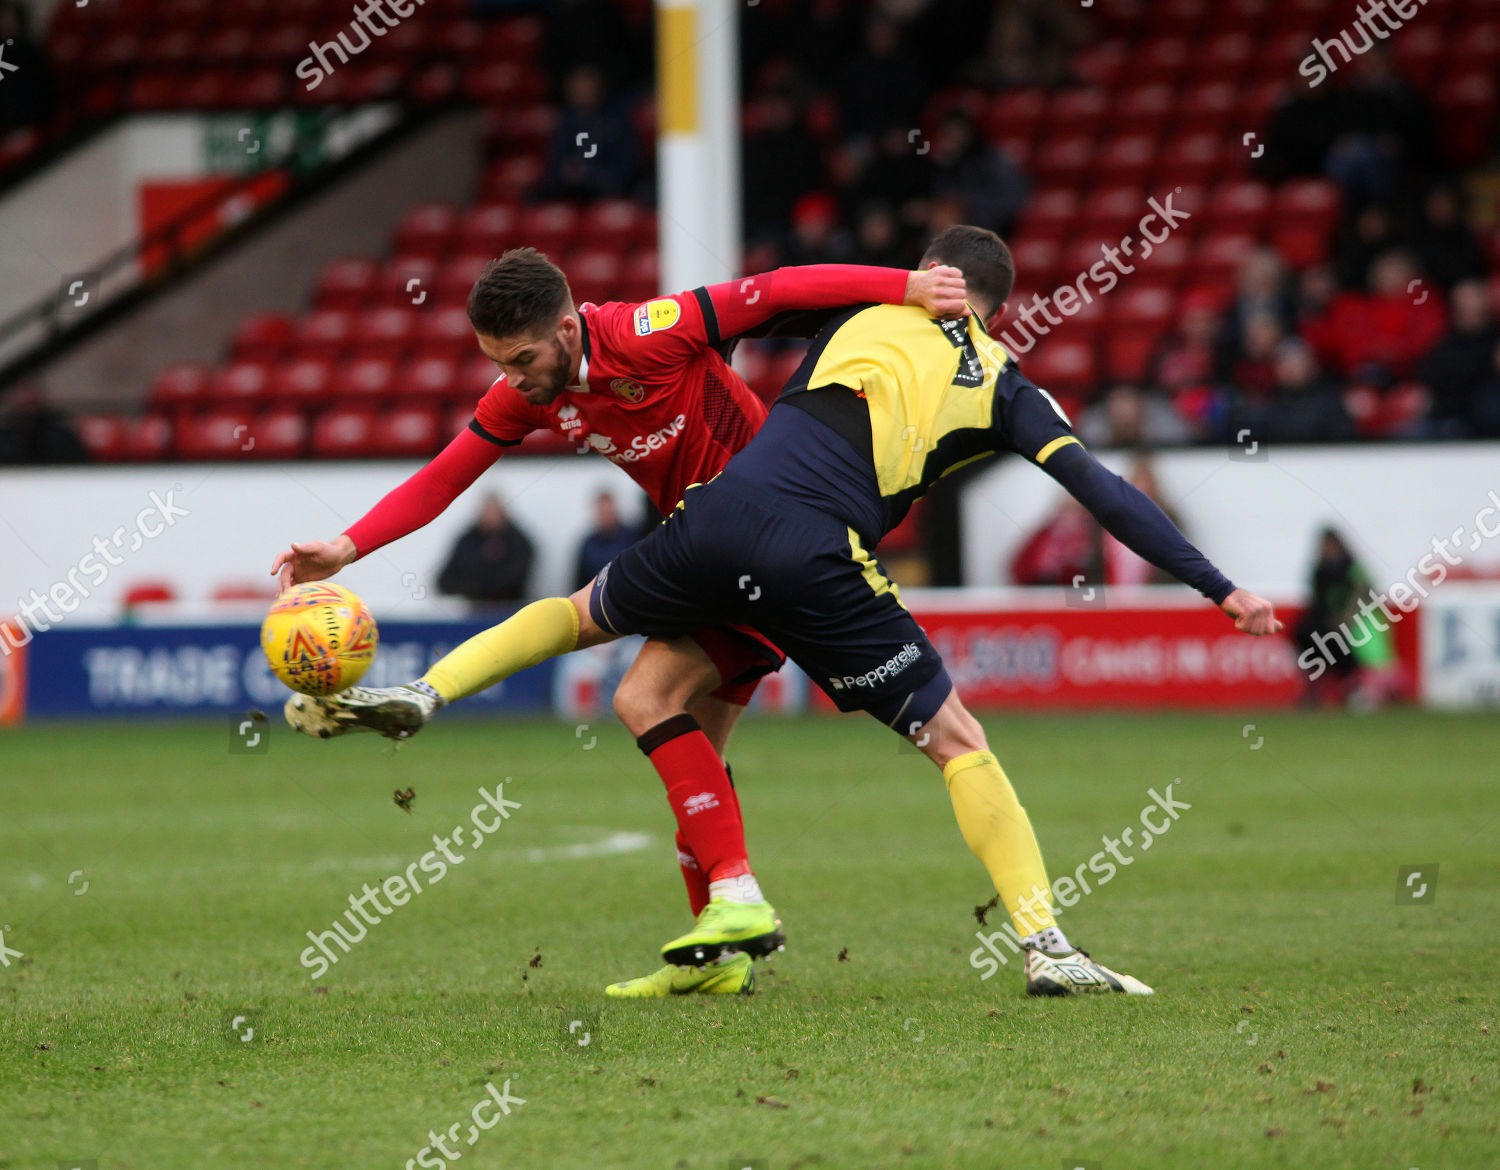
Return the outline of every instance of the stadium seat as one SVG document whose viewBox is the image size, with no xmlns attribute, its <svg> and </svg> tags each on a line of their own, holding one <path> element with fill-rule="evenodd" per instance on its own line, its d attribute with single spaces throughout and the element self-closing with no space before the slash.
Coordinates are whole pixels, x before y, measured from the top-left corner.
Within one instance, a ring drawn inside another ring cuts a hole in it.
<svg viewBox="0 0 1500 1170">
<path fill-rule="evenodd" d="M 451 356 L 429 355 L 413 358 L 397 372 L 394 389 L 394 394 L 405 401 L 432 403 L 458 398 L 458 379 L 461 363 Z"/>
<path fill-rule="evenodd" d="M 74 425 L 78 436 L 92 459 L 97 462 L 115 462 L 125 459 L 127 451 L 127 437 L 125 420 L 118 416 L 85 415 L 75 418 Z"/>
<path fill-rule="evenodd" d="M 211 373 L 207 367 L 198 363 L 181 363 L 164 370 L 154 381 L 148 395 L 148 404 L 151 410 L 159 414 L 181 415 L 194 412 L 207 401 Z"/>
<path fill-rule="evenodd" d="M 319 309 L 303 317 L 298 324 L 294 346 L 296 356 L 302 358 L 321 358 L 336 361 L 346 354 L 353 331 L 353 314 L 347 310 Z"/>
<path fill-rule="evenodd" d="M 1193 284 L 1214 287 L 1232 285 L 1237 271 L 1244 258 L 1257 242 L 1255 236 L 1247 233 L 1217 233 L 1203 236 L 1193 256 L 1190 277 Z"/>
<path fill-rule="evenodd" d="M 985 116 L 985 130 L 991 137 L 1003 134 L 1010 134 L 1032 138 L 1039 129 L 1047 104 L 1046 92 L 1039 88 L 1025 88 L 1005 91 L 996 96 L 990 104 Z"/>
<path fill-rule="evenodd" d="M 599 250 L 571 253 L 563 266 L 577 302 L 601 303 L 621 299 L 623 265 L 618 252 Z"/>
<path fill-rule="evenodd" d="M 456 205 L 450 202 L 439 201 L 419 204 L 405 214 L 396 232 L 396 249 L 398 253 L 440 260 L 453 250 L 460 233 L 461 215 Z"/>
<path fill-rule="evenodd" d="M 1260 235 L 1270 220 L 1273 202 L 1271 190 L 1263 183 L 1248 181 L 1223 183 L 1210 192 L 1203 214 L 1204 229 L 1218 233 L 1236 233 Z"/>
<path fill-rule="evenodd" d="M 439 270 L 438 264 L 429 257 L 398 255 L 385 263 L 378 278 L 375 298 L 372 304 L 389 307 L 413 308 L 425 304 L 432 299 L 436 286 L 436 277 Z"/>
<path fill-rule="evenodd" d="M 329 390 L 331 397 L 346 406 L 364 406 L 385 397 L 396 387 L 396 363 L 390 359 L 382 357 L 360 357 L 338 365 L 334 370 Z"/>
<path fill-rule="evenodd" d="M 1117 383 L 1121 382 L 1138 384 L 1146 380 L 1153 357 L 1165 333 L 1165 329 L 1140 326 L 1118 327 L 1109 330 L 1104 340 L 1104 373 L 1110 382 Z"/>
<path fill-rule="evenodd" d="M 230 348 L 230 357 L 237 359 L 257 359 L 267 361 L 278 361 L 287 354 L 294 337 L 293 320 L 289 314 L 276 312 L 254 314 L 244 319 L 235 331 Z"/>
<path fill-rule="evenodd" d="M 416 358 L 441 358 L 455 362 L 467 359 L 474 350 L 475 344 L 474 334 L 465 309 L 461 307 L 435 308 L 419 316 L 412 351 Z"/>
<path fill-rule="evenodd" d="M 1228 31 L 1215 36 L 1193 53 L 1187 71 L 1189 78 L 1195 82 L 1214 81 L 1238 81 L 1244 74 L 1256 55 L 1256 43 L 1248 33 L 1241 31 Z"/>
<path fill-rule="evenodd" d="M 436 277 L 434 312 L 464 309 L 473 286 L 498 255 L 497 252 L 467 252 L 448 261 L 438 273 Z"/>
<path fill-rule="evenodd" d="M 555 255 L 574 245 L 579 237 L 579 217 L 576 205 L 561 201 L 550 201 L 532 205 L 523 209 L 520 220 L 520 237 L 524 244 Z"/>
<path fill-rule="evenodd" d="M 1097 365 L 1094 347 L 1091 343 L 1046 337 L 1039 340 L 1037 346 L 1025 357 L 1027 374 L 1035 384 L 1058 394 L 1083 395 L 1092 391 L 1097 377 Z"/>
<path fill-rule="evenodd" d="M 539 184 L 545 172 L 545 164 L 539 152 L 531 152 L 509 154 L 491 166 L 486 172 L 483 180 L 482 194 L 485 199 L 519 199 Z"/>
<path fill-rule="evenodd" d="M 248 410 L 217 410 L 204 415 L 185 420 L 178 426 L 176 436 L 177 455 L 184 461 L 218 461 L 244 458 L 254 445 L 253 416 Z"/>
<path fill-rule="evenodd" d="M 472 254 L 484 254 L 496 258 L 504 251 L 520 243 L 520 207 L 514 202 L 490 201 L 476 205 L 463 215 L 457 227 L 454 247 L 456 251 Z"/>
<path fill-rule="evenodd" d="M 371 451 L 376 455 L 395 458 L 420 457 L 430 455 L 436 450 L 443 438 L 438 412 L 430 408 L 414 406 L 383 412 L 377 417 L 370 440 Z"/>
<path fill-rule="evenodd" d="M 1195 55 L 1195 47 L 1184 36 L 1157 36 L 1148 41 L 1139 50 L 1133 64 L 1132 75 L 1144 83 L 1177 83 L 1186 71 L 1191 60 Z"/>
<path fill-rule="evenodd" d="M 253 409 L 266 401 L 270 391 L 272 362 L 240 360 L 232 362 L 216 372 L 211 380 L 209 390 L 210 405 L 215 409 Z"/>
<path fill-rule="evenodd" d="M 1149 133 L 1158 134 L 1170 124 L 1178 103 L 1178 92 L 1173 86 L 1162 84 L 1146 84 L 1135 86 L 1118 94 L 1112 110 L 1113 131 L 1117 134 Z"/>
<path fill-rule="evenodd" d="M 1042 238 L 1054 241 L 1071 233 L 1079 214 L 1080 203 L 1077 193 L 1070 187 L 1049 187 L 1036 192 L 1021 211 L 1017 234 L 1019 239 Z"/>
<path fill-rule="evenodd" d="M 149 414 L 126 423 L 124 458 L 137 462 L 159 462 L 169 457 L 173 446 L 175 424 L 172 418 L 159 414 Z"/>
<path fill-rule="evenodd" d="M 1233 164 L 1232 148 L 1226 145 L 1222 131 L 1198 131 L 1178 136 L 1168 141 L 1162 150 L 1157 170 L 1164 177 L 1183 183 L 1202 184 L 1221 177 Z"/>
<path fill-rule="evenodd" d="M 361 358 L 377 358 L 393 363 L 401 361 L 412 347 L 418 319 L 425 314 L 422 309 L 403 306 L 382 308 L 359 314 L 355 317 L 351 337 L 351 352 Z"/>
<path fill-rule="evenodd" d="M 357 309 L 374 300 L 379 277 L 379 266 L 375 261 L 364 258 L 353 258 L 335 262 L 324 269 L 318 280 L 314 294 L 314 304 L 320 309 Z"/>
<path fill-rule="evenodd" d="M 650 238 L 654 230 L 654 214 L 632 201 L 624 199 L 605 199 L 595 203 L 582 214 L 580 230 L 588 246 L 592 248 L 621 251 L 631 245 Z"/>
<path fill-rule="evenodd" d="M 1131 185 L 1100 188 L 1087 197 L 1083 203 L 1076 222 L 1077 230 L 1091 236 L 1119 238 L 1133 229 L 1147 210 L 1147 199 L 1140 189 Z"/>
<path fill-rule="evenodd" d="M 305 416 L 296 409 L 278 409 L 260 415 L 252 422 L 249 434 L 253 445 L 245 451 L 245 457 L 256 459 L 294 459 L 302 456 L 305 449 L 309 430 Z"/>
<path fill-rule="evenodd" d="M 273 405 L 306 408 L 314 408 L 326 405 L 333 376 L 334 362 L 326 358 L 305 358 L 277 365 L 273 370 L 267 396 Z"/>
<path fill-rule="evenodd" d="M 171 604 L 178 600 L 178 594 L 176 588 L 171 582 L 159 579 L 138 580 L 127 586 L 122 597 L 122 604 L 127 612 L 142 606 Z"/>
<path fill-rule="evenodd" d="M 338 459 L 361 458 L 371 455 L 374 412 L 368 409 L 335 409 L 322 413 L 314 423 L 312 430 L 311 450 L 316 457 Z"/>
<path fill-rule="evenodd" d="M 1176 112 L 1176 126 L 1180 137 L 1205 132 L 1212 132 L 1223 142 L 1226 126 L 1233 126 L 1236 112 L 1240 107 L 1241 88 L 1226 81 L 1208 80 L 1193 86 L 1183 93 L 1180 107 Z"/>
<path fill-rule="evenodd" d="M 1016 271 L 1032 287 L 1051 289 L 1060 281 L 1066 278 L 1065 267 L 1058 244 L 1046 234 L 1032 233 L 1018 240 L 1012 247 L 1012 255 Z"/>
<path fill-rule="evenodd" d="M 1094 135 L 1105 120 L 1109 104 L 1109 95 L 1102 89 L 1078 87 L 1060 91 L 1047 105 L 1042 122 L 1042 133 L 1049 137 L 1060 137 L 1075 134 Z"/>
<path fill-rule="evenodd" d="M 1082 185 L 1093 171 L 1095 148 L 1093 137 L 1082 135 L 1074 135 L 1066 137 L 1046 140 L 1037 151 L 1032 164 L 1038 178 L 1048 186 L 1071 187 Z"/>
<path fill-rule="evenodd" d="M 1157 139 L 1154 133 L 1141 132 L 1116 135 L 1106 140 L 1095 157 L 1091 172 L 1092 180 L 1101 184 L 1145 186 L 1152 173 L 1157 151 Z"/>
</svg>

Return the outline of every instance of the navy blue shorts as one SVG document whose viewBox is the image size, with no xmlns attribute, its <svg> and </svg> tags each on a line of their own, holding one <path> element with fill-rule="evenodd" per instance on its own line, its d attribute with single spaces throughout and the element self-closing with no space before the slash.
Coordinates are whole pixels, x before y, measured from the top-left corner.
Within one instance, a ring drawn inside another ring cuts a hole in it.
<svg viewBox="0 0 1500 1170">
<path fill-rule="evenodd" d="M 803 669 L 842 711 L 864 710 L 903 734 L 911 734 L 934 716 L 953 688 L 942 661 L 876 561 L 862 547 L 858 537 L 836 517 L 765 493 L 726 474 L 688 490 L 678 508 L 655 531 L 623 552 L 599 574 L 590 597 L 594 622 L 612 633 L 674 638 L 706 626 L 747 625 L 763 633 Z"/>
</svg>

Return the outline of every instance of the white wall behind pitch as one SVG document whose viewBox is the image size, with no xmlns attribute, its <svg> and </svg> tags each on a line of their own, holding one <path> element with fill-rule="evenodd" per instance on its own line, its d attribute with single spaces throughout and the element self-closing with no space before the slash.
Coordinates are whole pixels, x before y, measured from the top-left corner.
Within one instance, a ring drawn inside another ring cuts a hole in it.
<svg viewBox="0 0 1500 1170">
<path fill-rule="evenodd" d="M 238 466 L 191 464 L 0 471 L 0 616 L 13 612 L 33 589 L 44 593 L 89 553 L 95 536 L 107 541 L 118 526 L 133 532 L 138 512 L 151 506 L 151 491 L 191 512 L 135 550 L 115 553 L 123 560 L 67 620 L 117 618 L 120 599 L 130 584 L 159 577 L 175 583 L 185 602 L 203 602 L 218 583 L 265 579 L 272 557 L 294 540 L 332 539 L 422 464 L 401 461 Z M 575 549 L 591 524 L 593 496 L 602 489 L 611 491 L 628 517 L 636 515 L 641 497 L 633 485 L 602 457 L 581 456 L 502 460 L 431 525 L 347 568 L 337 579 L 362 594 L 379 617 L 416 620 L 441 610 L 435 580 L 455 540 L 474 518 L 482 492 L 494 489 L 537 546 L 530 591 L 536 596 L 571 593 Z"/>
<path fill-rule="evenodd" d="M 1356 549 L 1380 589 L 1401 578 L 1432 550 L 1432 541 L 1464 526 L 1464 564 L 1492 569 L 1500 565 L 1500 537 L 1484 540 L 1470 553 L 1476 514 L 1490 504 L 1486 493 L 1500 490 L 1500 443 L 1468 443 L 1342 447 L 1274 447 L 1263 462 L 1231 461 L 1222 448 L 1168 452 L 1153 458 L 1165 505 L 1178 517 L 1187 536 L 1233 581 L 1256 592 L 1277 595 L 1305 593 L 1317 531 L 1327 523 L 1337 527 Z M 1047 474 L 1015 457 L 989 468 L 965 488 L 962 508 L 965 584 L 987 586 L 1009 584 L 1008 565 L 1020 546 L 1052 512 L 1064 493 Z M 1118 473 L 1129 474 L 1131 456 L 1105 451 L 1099 458 Z"/>
</svg>

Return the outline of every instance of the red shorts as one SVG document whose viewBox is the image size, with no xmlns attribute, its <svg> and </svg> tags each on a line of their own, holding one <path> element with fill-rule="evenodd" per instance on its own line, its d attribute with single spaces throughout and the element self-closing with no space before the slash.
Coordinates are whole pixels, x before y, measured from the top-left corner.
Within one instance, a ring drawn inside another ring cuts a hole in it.
<svg viewBox="0 0 1500 1170">
<path fill-rule="evenodd" d="M 744 706 L 749 703 L 762 677 L 781 668 L 785 661 L 785 656 L 774 643 L 753 628 L 744 624 L 695 630 L 689 635 L 704 651 L 718 670 L 722 681 L 711 695 L 734 705 Z"/>
</svg>

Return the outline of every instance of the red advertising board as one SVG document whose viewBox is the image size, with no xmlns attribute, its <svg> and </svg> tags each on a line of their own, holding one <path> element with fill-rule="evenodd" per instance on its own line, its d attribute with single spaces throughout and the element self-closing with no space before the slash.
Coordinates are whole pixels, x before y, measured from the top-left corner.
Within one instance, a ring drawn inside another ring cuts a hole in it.
<svg viewBox="0 0 1500 1170">
<path fill-rule="evenodd" d="M 1193 600 L 1118 604 L 1112 592 L 1106 608 L 1037 604 L 1020 591 L 1000 602 L 913 591 L 905 599 L 941 654 L 963 700 L 969 707 L 1146 708 L 1150 707 L 1211 708 L 1282 706 L 1294 703 L 1304 688 L 1289 634 L 1255 639 L 1235 630 L 1231 621 L 1211 605 Z M 1278 607 L 1278 614 L 1291 631 L 1300 611 Z"/>
</svg>

